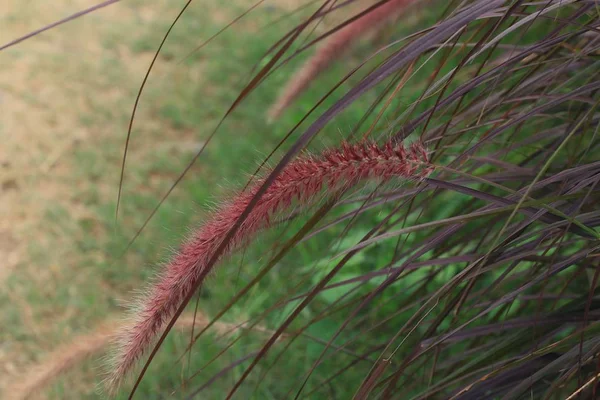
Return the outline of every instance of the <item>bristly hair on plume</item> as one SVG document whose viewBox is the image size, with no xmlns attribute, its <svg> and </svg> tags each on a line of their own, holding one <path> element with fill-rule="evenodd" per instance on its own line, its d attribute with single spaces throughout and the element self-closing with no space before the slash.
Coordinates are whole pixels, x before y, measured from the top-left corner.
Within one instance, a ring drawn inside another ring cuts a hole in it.
<svg viewBox="0 0 600 400">
<path fill-rule="evenodd" d="M 416 180 L 423 179 L 431 173 L 432 169 L 426 150 L 419 142 L 408 147 L 390 142 L 380 146 L 372 142 L 363 142 L 359 144 L 344 143 L 340 148 L 328 150 L 318 156 L 304 155 L 289 163 L 267 188 L 226 246 L 220 258 L 250 242 L 257 232 L 270 226 L 272 217 L 287 209 L 294 203 L 301 208 L 310 207 L 325 186 L 332 192 L 347 189 L 364 180 L 388 181 L 393 178 Z M 211 259 L 265 181 L 267 175 L 253 183 L 250 187 L 218 206 L 209 218 L 183 245 L 180 250 L 165 266 L 158 278 L 133 308 L 130 322 L 117 334 L 117 348 L 110 366 L 108 385 L 113 391 L 126 375 L 154 342 L 163 327 L 192 291 L 201 284 L 211 269 Z"/>
<path fill-rule="evenodd" d="M 346 51 L 353 42 L 368 32 L 382 27 L 384 22 L 394 18 L 410 4 L 417 0 L 390 0 L 357 19 L 329 37 L 322 46 L 317 49 L 315 53 L 292 77 L 268 112 L 268 119 L 272 121 L 278 118 L 309 85 L 323 71 L 338 57 Z"/>
</svg>

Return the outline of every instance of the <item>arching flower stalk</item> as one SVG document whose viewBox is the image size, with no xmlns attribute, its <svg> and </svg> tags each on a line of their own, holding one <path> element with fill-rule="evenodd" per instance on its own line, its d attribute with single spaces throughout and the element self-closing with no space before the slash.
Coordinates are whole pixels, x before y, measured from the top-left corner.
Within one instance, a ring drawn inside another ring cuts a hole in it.
<svg viewBox="0 0 600 400">
<path fill-rule="evenodd" d="M 414 0 L 390 0 L 354 21 L 327 38 L 323 45 L 318 48 L 315 53 L 292 77 L 268 112 L 269 120 L 277 119 L 305 89 L 309 86 L 311 82 L 337 58 L 347 50 L 353 42 L 368 32 L 382 27 L 384 22 L 398 16 L 400 12 Z"/>
<path fill-rule="evenodd" d="M 301 208 L 310 207 L 325 186 L 330 192 L 349 188 L 364 180 L 388 181 L 393 178 L 416 180 L 424 178 L 432 171 L 426 151 L 421 144 L 416 143 L 407 148 L 400 144 L 388 143 L 382 146 L 372 143 L 350 144 L 345 143 L 338 149 L 329 150 L 318 156 L 305 155 L 288 164 L 274 180 L 260 198 L 223 251 L 221 258 L 251 241 L 258 231 L 269 227 L 273 217 L 288 209 L 294 203 Z M 133 309 L 132 321 L 118 335 L 118 348 L 111 370 L 109 384 L 114 388 L 142 356 L 185 299 L 207 274 L 210 260 L 264 182 L 264 178 L 255 180 L 252 186 L 221 205 L 181 248 L 179 252 L 166 264 L 162 273 L 144 296 Z"/>
</svg>

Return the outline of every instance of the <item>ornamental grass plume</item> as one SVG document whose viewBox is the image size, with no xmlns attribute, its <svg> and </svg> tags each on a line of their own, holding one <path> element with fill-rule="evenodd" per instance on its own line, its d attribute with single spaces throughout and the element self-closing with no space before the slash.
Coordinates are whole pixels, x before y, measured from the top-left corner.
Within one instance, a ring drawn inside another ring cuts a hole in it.
<svg viewBox="0 0 600 400">
<path fill-rule="evenodd" d="M 26 400 L 39 393 L 61 375 L 70 370 L 92 356 L 104 350 L 111 340 L 119 330 L 120 326 L 116 321 L 111 320 L 102 324 L 90 333 L 78 336 L 67 343 L 57 348 L 38 364 L 28 368 L 27 373 L 22 374 L 22 379 L 17 379 L 4 389 L 5 400 Z M 205 327 L 210 322 L 210 318 L 197 311 L 194 315 L 182 315 L 177 321 L 176 326 L 186 330 L 195 327 Z M 214 325 L 215 331 L 220 335 L 228 335 L 234 333 L 240 328 L 244 328 L 245 324 L 226 323 L 218 321 Z M 260 326 L 254 326 L 251 330 L 269 333 L 267 329 Z"/>
<path fill-rule="evenodd" d="M 312 81 L 338 57 L 349 48 L 352 43 L 367 32 L 381 27 L 383 22 L 395 17 L 411 3 L 416 0 L 392 0 L 374 9 L 333 34 L 317 49 L 315 54 L 292 77 L 268 112 L 269 120 L 276 120 L 287 107 L 309 86 Z"/>
<path fill-rule="evenodd" d="M 249 242 L 258 231 L 269 227 L 273 216 L 287 209 L 294 203 L 302 208 L 308 208 L 325 186 L 332 192 L 347 189 L 364 180 L 386 181 L 398 177 L 414 180 L 423 178 L 432 172 L 426 151 L 420 143 L 414 143 L 409 148 L 389 142 L 382 146 L 369 142 L 358 144 L 343 144 L 340 148 L 326 151 L 320 156 L 305 155 L 289 163 L 272 182 L 225 247 L 219 259 Z M 194 288 L 198 287 L 209 272 L 211 259 L 265 181 L 264 177 L 257 180 L 247 189 L 221 205 L 181 248 L 179 252 L 166 265 L 162 273 L 133 309 L 132 321 L 117 336 L 117 348 L 108 383 L 113 390 L 127 373 L 143 355 L 167 322 Z"/>
</svg>

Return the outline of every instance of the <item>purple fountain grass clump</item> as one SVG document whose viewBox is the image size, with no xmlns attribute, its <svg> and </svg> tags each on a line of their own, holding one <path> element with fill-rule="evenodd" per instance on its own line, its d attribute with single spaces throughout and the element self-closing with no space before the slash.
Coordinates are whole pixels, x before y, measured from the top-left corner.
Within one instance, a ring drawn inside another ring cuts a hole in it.
<svg viewBox="0 0 600 400">
<path fill-rule="evenodd" d="M 323 45 L 319 47 L 315 53 L 290 80 L 268 112 L 269 119 L 274 120 L 308 87 L 312 80 L 328 67 L 330 63 L 342 54 L 355 40 L 371 30 L 380 28 L 383 22 L 398 15 L 403 9 L 415 0 L 390 0 L 354 21 L 330 36 Z"/>
<path fill-rule="evenodd" d="M 257 232 L 270 226 L 271 217 L 290 207 L 293 202 L 304 208 L 310 205 L 325 186 L 332 191 L 348 188 L 363 180 L 372 179 L 383 181 L 396 177 L 411 179 L 420 179 L 432 172 L 426 151 L 421 144 L 416 143 L 407 148 L 400 144 L 396 145 L 390 143 L 380 146 L 374 143 L 350 144 L 344 143 L 341 148 L 327 151 L 320 156 L 303 156 L 288 164 L 271 184 L 260 198 L 223 251 L 221 258 L 250 241 Z M 219 206 L 206 223 L 199 228 L 165 267 L 163 272 L 134 310 L 132 321 L 118 335 L 118 349 L 111 372 L 109 383 L 114 388 L 146 351 L 160 331 L 190 293 L 207 276 L 210 260 L 265 181 L 262 177 L 245 191 Z"/>
</svg>

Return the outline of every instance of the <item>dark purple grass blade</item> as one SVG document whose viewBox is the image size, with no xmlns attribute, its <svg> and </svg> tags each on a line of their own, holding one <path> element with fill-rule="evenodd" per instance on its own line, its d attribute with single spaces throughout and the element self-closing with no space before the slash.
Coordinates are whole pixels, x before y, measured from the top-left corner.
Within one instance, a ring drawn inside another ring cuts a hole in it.
<svg viewBox="0 0 600 400">
<path fill-rule="evenodd" d="M 119 2 L 121 0 L 108 0 L 103 2 L 96 5 L 90 7 L 86 9 L 75 13 L 69 16 L 31 32 L 25 35 L 11 41 L 1 46 L 0 47 L 0 51 L 4 50 L 8 48 L 40 34 L 46 31 L 73 20 L 100 9 L 115 3 Z"/>
<path fill-rule="evenodd" d="M 213 376 L 204 384 L 192 392 L 186 399 L 191 400 L 197 396 L 204 390 L 211 386 L 215 382 L 220 379 L 226 374 L 236 367 L 240 365 L 257 355 L 258 351 L 255 351 L 250 353 L 245 356 L 238 359 L 228 365 Z"/>
<path fill-rule="evenodd" d="M 456 393 L 455 400 L 476 400 L 490 396 L 496 396 L 501 393 L 514 384 L 514 381 L 531 375 L 545 366 L 554 361 L 560 356 L 556 354 L 547 354 L 537 358 L 526 362 L 516 367 L 512 368 L 493 377 L 487 378 L 476 384 L 467 391 L 460 393 Z"/>
<path fill-rule="evenodd" d="M 127 131 L 123 154 L 120 173 L 118 190 L 114 224 L 116 230 L 119 211 L 121 200 L 125 169 L 128 151 L 134 122 L 140 99 L 148 79 L 158 57 L 165 43 L 173 29 L 185 12 L 193 0 L 187 0 L 185 4 L 167 30 L 160 43 L 145 74 L 135 99 L 130 118 Z M 124 255 L 142 232 L 147 223 L 154 214 L 154 210 L 150 216 L 143 225 L 129 242 L 123 252 Z"/>
<path fill-rule="evenodd" d="M 501 333 L 504 330 L 512 330 L 539 326 L 547 324 L 574 324 L 583 322 L 585 320 L 584 316 L 578 316 L 568 315 L 560 317 L 556 316 L 555 317 L 549 316 L 550 317 L 536 316 L 535 320 L 528 317 L 513 320 L 509 320 L 485 326 L 480 326 L 459 332 L 444 339 L 443 343 L 451 343 L 483 336 Z M 422 342 L 422 347 L 428 347 L 433 343 L 439 341 L 440 337 L 432 337 Z M 598 313 L 590 315 L 591 321 L 596 321 L 600 316 Z"/>
</svg>

